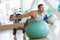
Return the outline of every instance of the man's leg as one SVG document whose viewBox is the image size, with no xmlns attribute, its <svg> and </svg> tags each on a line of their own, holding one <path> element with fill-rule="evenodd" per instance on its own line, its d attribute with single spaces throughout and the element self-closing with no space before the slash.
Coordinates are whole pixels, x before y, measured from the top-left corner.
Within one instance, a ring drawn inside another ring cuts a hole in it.
<svg viewBox="0 0 60 40">
<path fill-rule="evenodd" d="M 13 29 L 13 36 L 14 36 L 14 40 L 17 40 L 16 33 L 18 30 L 24 30 L 25 28 L 24 28 L 24 24 L 21 25 L 21 27 L 15 28 Z M 22 28 L 21 28 L 22 27 Z"/>
<path fill-rule="evenodd" d="M 16 23 L 16 24 L 4 25 L 0 26 L 0 31 L 5 31 L 10 30 L 16 28 L 21 28 L 19 29 L 24 30 L 25 29 L 24 24 L 25 23 Z"/>
</svg>

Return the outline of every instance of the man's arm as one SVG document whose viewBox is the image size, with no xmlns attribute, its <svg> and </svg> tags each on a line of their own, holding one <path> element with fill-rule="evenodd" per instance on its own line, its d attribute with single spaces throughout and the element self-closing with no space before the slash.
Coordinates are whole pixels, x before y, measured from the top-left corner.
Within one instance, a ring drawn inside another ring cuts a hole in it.
<svg viewBox="0 0 60 40">
<path fill-rule="evenodd" d="M 21 19 L 26 17 L 33 16 L 34 18 L 35 14 L 34 16 L 34 11 L 29 12 L 28 14 L 24 14 L 17 17 L 12 17 L 11 16 L 10 21 L 13 21 L 17 19 Z"/>
<path fill-rule="evenodd" d="M 16 17 L 16 19 L 21 19 L 26 17 L 33 16 L 33 11 L 31 12 L 27 13 L 29 14 L 24 14 L 20 16 Z"/>
</svg>

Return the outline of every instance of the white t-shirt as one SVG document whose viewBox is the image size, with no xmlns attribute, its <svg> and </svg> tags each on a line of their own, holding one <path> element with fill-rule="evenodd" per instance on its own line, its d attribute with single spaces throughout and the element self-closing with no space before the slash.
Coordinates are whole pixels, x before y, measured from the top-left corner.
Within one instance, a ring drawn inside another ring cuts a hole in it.
<svg viewBox="0 0 60 40">
<path fill-rule="evenodd" d="M 31 18 L 27 21 L 30 22 L 39 21 L 44 19 L 45 15 L 49 16 L 48 15 L 47 12 L 43 12 L 41 16 L 39 15 L 37 10 L 35 11 L 36 15 L 35 19 L 33 18 Z"/>
</svg>

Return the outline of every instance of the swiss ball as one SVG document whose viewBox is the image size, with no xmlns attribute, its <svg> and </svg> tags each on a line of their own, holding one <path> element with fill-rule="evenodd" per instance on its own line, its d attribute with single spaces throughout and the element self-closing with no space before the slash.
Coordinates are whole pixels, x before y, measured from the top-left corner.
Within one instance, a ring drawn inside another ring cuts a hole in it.
<svg viewBox="0 0 60 40">
<path fill-rule="evenodd" d="M 49 18 L 48 16 L 48 21 L 47 19 L 48 23 L 56 23 L 54 22 L 58 19 L 56 15 L 54 13 L 52 16 L 51 14 Z"/>
<path fill-rule="evenodd" d="M 58 10 L 60 13 L 60 3 L 58 6 Z"/>
<path fill-rule="evenodd" d="M 47 11 L 48 13 L 52 13 L 53 12 L 52 9 L 48 8 Z"/>
<path fill-rule="evenodd" d="M 28 14 L 29 10 L 28 9 L 23 12 L 26 14 Z"/>
<path fill-rule="evenodd" d="M 26 31 L 26 35 L 31 39 L 38 39 L 47 37 L 48 33 L 49 35 L 49 30 L 50 30 L 49 26 L 46 22 L 41 20 L 41 21 L 32 22 L 28 24 L 25 30 Z"/>
</svg>

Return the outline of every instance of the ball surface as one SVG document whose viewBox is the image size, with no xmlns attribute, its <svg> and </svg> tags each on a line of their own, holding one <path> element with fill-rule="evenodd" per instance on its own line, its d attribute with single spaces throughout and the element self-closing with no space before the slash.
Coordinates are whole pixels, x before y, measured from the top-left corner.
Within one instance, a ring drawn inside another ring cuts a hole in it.
<svg viewBox="0 0 60 40">
<path fill-rule="evenodd" d="M 49 29 L 50 31 L 49 26 L 45 21 L 35 21 L 37 22 L 32 22 L 28 24 L 25 30 L 28 37 L 32 39 L 33 38 L 34 39 L 47 37 L 48 33 L 49 35 Z"/>
</svg>

